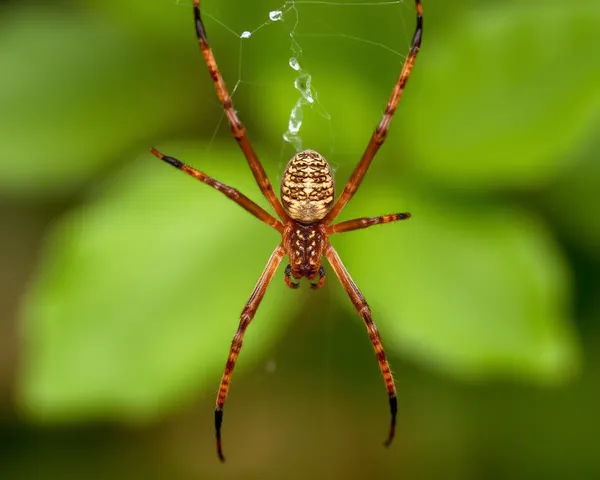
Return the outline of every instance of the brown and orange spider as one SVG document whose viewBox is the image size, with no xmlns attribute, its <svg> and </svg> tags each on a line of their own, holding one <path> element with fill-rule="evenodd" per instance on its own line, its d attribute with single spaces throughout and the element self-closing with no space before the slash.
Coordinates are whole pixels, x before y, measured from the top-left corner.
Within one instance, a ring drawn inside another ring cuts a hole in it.
<svg viewBox="0 0 600 480">
<path fill-rule="evenodd" d="M 375 155 L 385 140 L 391 122 L 420 49 L 423 27 L 421 0 L 416 0 L 417 24 L 409 52 L 387 105 L 382 119 L 372 135 L 365 151 L 338 199 L 334 203 L 334 178 L 330 167 L 325 158 L 315 151 L 307 150 L 298 153 L 288 162 L 282 178 L 280 203 L 235 111 L 230 95 L 223 80 L 208 42 L 199 7 L 199 0 L 194 0 L 193 8 L 196 32 L 202 53 L 234 136 L 246 158 L 257 184 L 279 218 L 274 217 L 239 191 L 220 182 L 172 157 L 167 156 L 152 148 L 151 154 L 218 190 L 263 222 L 276 229 L 282 236 L 282 241 L 275 249 L 242 311 L 239 326 L 234 336 L 220 386 L 215 409 L 215 421 L 217 452 L 220 460 L 224 461 L 221 443 L 221 429 L 224 405 L 227 395 L 233 370 L 241 348 L 245 332 L 253 318 L 272 278 L 285 255 L 290 259 L 285 271 L 285 282 L 291 288 L 298 288 L 300 283 L 293 281 L 305 277 L 317 281 L 310 284 L 313 289 L 321 288 L 325 281 L 325 269 L 320 262 L 325 255 L 365 324 L 377 357 L 388 392 L 391 420 L 389 434 L 384 445 L 389 446 L 394 438 L 397 412 L 397 403 L 395 383 L 369 306 L 329 241 L 330 235 L 411 218 L 409 213 L 398 213 L 375 217 L 360 218 L 331 224 L 357 191 Z"/>
</svg>

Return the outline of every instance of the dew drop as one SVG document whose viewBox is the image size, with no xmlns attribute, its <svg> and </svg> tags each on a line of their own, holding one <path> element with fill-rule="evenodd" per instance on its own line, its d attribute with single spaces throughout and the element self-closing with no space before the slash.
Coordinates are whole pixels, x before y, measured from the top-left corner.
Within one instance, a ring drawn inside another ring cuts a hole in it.
<svg viewBox="0 0 600 480">
<path fill-rule="evenodd" d="M 311 76 L 305 73 L 303 73 L 295 79 L 294 83 L 295 87 L 310 104 L 314 103 L 314 99 L 312 94 L 311 81 Z"/>
<path fill-rule="evenodd" d="M 300 97 L 293 108 L 291 112 L 288 124 L 288 129 L 283 136 L 284 140 L 291 144 L 297 152 L 302 150 L 302 139 L 298 134 L 301 128 L 303 121 L 303 113 L 302 108 L 306 103 L 305 97 Z"/>
<path fill-rule="evenodd" d="M 298 61 L 295 57 L 291 57 L 289 60 L 289 63 L 290 67 L 296 71 L 299 71 L 300 69 L 300 65 Z"/>
<path fill-rule="evenodd" d="M 293 135 L 297 135 L 302 125 L 303 119 L 303 114 L 301 104 L 301 102 L 298 102 L 292 111 L 290 117 L 288 125 L 288 129 L 289 133 Z"/>
<path fill-rule="evenodd" d="M 243 39 L 250 38 L 252 34 L 250 31 L 244 31 L 239 37 Z"/>
<path fill-rule="evenodd" d="M 283 18 L 283 12 L 279 10 L 274 10 L 269 13 L 269 17 L 271 21 L 275 22 L 277 21 L 281 21 Z"/>
</svg>

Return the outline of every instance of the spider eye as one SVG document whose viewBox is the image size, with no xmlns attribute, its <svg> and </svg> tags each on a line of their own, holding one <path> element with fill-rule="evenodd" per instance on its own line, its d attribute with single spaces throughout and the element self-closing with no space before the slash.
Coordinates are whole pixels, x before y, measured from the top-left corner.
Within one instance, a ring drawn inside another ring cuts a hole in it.
<svg viewBox="0 0 600 480">
<path fill-rule="evenodd" d="M 305 223 L 313 223 L 323 219 L 332 207 L 334 202 L 335 192 L 334 177 L 327 160 L 317 152 L 312 150 L 305 150 L 295 155 L 289 162 L 284 172 L 281 185 L 281 199 L 285 210 L 292 219 Z"/>
</svg>

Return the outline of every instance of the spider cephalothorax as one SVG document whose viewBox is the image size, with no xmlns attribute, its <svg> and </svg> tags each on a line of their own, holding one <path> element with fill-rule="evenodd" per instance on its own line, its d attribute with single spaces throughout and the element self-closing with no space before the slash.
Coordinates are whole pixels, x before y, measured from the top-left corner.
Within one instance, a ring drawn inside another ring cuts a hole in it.
<svg viewBox="0 0 600 480">
<path fill-rule="evenodd" d="M 333 224 L 337 216 L 354 195 L 363 179 L 373 158 L 383 143 L 420 48 L 423 25 L 421 0 L 415 0 L 417 15 L 417 25 L 408 55 L 393 90 L 380 123 L 373 133 L 365 151 L 338 199 L 334 202 L 334 178 L 330 167 L 324 157 L 312 150 L 306 150 L 295 155 L 288 164 L 283 176 L 281 188 L 281 203 L 277 198 L 271 184 L 246 135 L 245 129 L 238 117 L 209 45 L 201 18 L 199 0 L 194 0 L 193 8 L 196 33 L 203 55 L 234 136 L 245 156 L 259 187 L 279 218 L 275 217 L 237 190 L 222 183 L 172 157 L 164 155 L 155 149 L 150 150 L 157 157 L 218 190 L 257 218 L 279 231 L 283 239 L 273 252 L 249 299 L 242 311 L 238 328 L 234 336 L 220 386 L 215 409 L 215 425 L 218 457 L 222 460 L 221 431 L 224 404 L 227 396 L 232 373 L 242 345 L 245 332 L 256 312 L 260 303 L 284 256 L 288 256 L 290 262 L 285 269 L 285 284 L 296 289 L 300 283 L 292 281 L 305 277 L 312 281 L 312 288 L 321 288 L 325 280 L 325 270 L 320 261 L 325 256 L 364 322 L 377 357 L 387 390 L 391 416 L 390 429 L 385 445 L 389 445 L 394 438 L 397 412 L 396 388 L 378 331 L 372 319 L 371 310 L 329 240 L 330 235 L 410 218 L 410 213 L 398 213 L 374 217 L 365 217 Z"/>
<path fill-rule="evenodd" d="M 305 277 L 312 281 L 320 273 L 319 283 L 312 283 L 313 288 L 319 288 L 323 285 L 325 277 L 325 271 L 321 264 L 321 259 L 325 253 L 325 249 L 327 245 L 327 233 L 325 228 L 320 225 L 305 225 L 291 222 L 287 225 L 283 235 L 283 242 L 287 247 L 287 253 L 290 263 L 286 268 L 285 273 L 285 280 L 289 287 L 296 288 L 300 285 L 296 282 L 292 282 L 290 276 L 298 279 Z"/>
</svg>

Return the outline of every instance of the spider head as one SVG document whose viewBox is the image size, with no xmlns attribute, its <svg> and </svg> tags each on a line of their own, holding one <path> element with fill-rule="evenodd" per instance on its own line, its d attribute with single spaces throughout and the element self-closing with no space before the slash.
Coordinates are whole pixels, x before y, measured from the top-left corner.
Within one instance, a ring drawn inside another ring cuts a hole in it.
<svg viewBox="0 0 600 480">
<path fill-rule="evenodd" d="M 281 185 L 281 198 L 284 209 L 291 218 L 302 223 L 314 223 L 322 220 L 333 206 L 335 193 L 334 177 L 327 160 L 317 152 L 312 150 L 306 150 L 296 154 L 288 163 L 284 172 Z"/>
</svg>

